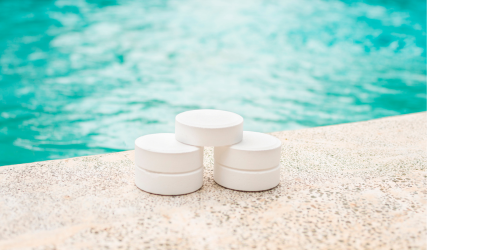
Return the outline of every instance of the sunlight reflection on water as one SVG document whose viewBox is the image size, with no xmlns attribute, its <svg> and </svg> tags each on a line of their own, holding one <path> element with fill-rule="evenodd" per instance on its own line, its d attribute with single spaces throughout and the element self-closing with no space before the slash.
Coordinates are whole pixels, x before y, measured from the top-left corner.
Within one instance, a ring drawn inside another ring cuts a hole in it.
<svg viewBox="0 0 500 250">
<path fill-rule="evenodd" d="M 426 110 L 426 2 L 348 1 L 123 1 L 87 1 L 11 1 L 0 3 L 2 11 L 0 74 L 0 165 L 70 157 L 131 149 L 135 138 L 148 133 L 173 132 L 175 114 L 186 110 L 204 108 L 222 109 L 240 113 L 245 119 L 245 130 L 267 132 L 351 122 Z"/>
</svg>

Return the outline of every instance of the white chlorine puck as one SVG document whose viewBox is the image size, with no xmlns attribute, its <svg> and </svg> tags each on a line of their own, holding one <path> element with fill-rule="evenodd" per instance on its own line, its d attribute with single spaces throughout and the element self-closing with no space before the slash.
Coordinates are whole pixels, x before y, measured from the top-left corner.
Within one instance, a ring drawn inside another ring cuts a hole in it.
<svg viewBox="0 0 500 250">
<path fill-rule="evenodd" d="M 163 173 L 181 173 L 190 172 L 198 169 L 203 166 L 203 148 L 184 144 L 177 141 L 174 134 L 170 133 L 161 133 L 157 134 L 152 134 L 139 137 L 135 142 L 135 161 L 136 165 L 143 169 L 154 172 Z"/>
<path fill-rule="evenodd" d="M 222 165 L 218 163 L 214 163 L 214 178 L 215 182 L 224 187 L 231 189 L 243 191 L 261 191 L 270 189 L 275 187 L 279 184 L 280 180 L 280 164 L 274 168 L 262 171 L 251 171 L 239 170 L 227 167 Z"/>
<path fill-rule="evenodd" d="M 180 195 L 193 192 L 201 188 L 203 184 L 203 167 L 191 172 L 176 174 L 168 174 L 152 172 L 142 169 L 136 165 L 135 170 L 135 182 L 137 187 L 142 190 L 150 193 L 162 195 Z"/>
<path fill-rule="evenodd" d="M 240 142 L 242 140 L 243 130 L 243 118 L 239 115 L 231 112 L 218 110 L 202 109 L 204 110 L 194 110 L 181 113 L 176 116 L 175 131 L 175 138 L 180 142 L 191 145 L 198 146 L 214 146 L 214 147 L 230 145 Z"/>
<path fill-rule="evenodd" d="M 280 164 L 280 158 L 282 142 L 276 137 L 263 133 L 244 131 L 243 134 L 243 138 L 241 142 L 233 145 L 220 147 L 215 147 L 214 152 L 214 161 L 225 166 L 241 170 L 263 170 L 275 168 Z"/>
</svg>

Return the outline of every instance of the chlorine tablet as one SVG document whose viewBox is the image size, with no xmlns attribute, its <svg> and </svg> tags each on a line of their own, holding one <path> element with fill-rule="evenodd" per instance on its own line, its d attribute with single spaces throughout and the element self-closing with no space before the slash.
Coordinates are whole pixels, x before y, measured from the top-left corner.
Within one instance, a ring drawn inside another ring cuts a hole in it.
<svg viewBox="0 0 500 250">
<path fill-rule="evenodd" d="M 191 145 L 198 146 L 222 146 L 231 145 L 239 142 L 242 140 L 243 132 L 243 118 L 239 115 L 228 111 L 205 109 L 200 110 L 194 110 L 181 113 L 176 116 L 175 131 L 175 138 L 180 142 Z"/>
<path fill-rule="evenodd" d="M 183 173 L 196 170 L 203 166 L 203 148 L 184 144 L 177 141 L 174 134 L 170 133 L 160 133 L 156 134 L 152 134 L 139 137 L 135 142 L 135 163 L 141 168 L 150 171 L 161 173 Z"/>
<path fill-rule="evenodd" d="M 280 163 L 281 146 L 282 142 L 274 136 L 262 133 L 248 131 L 244 131 L 242 141 L 236 144 L 228 146 L 215 147 L 214 152 L 214 161 L 225 166 L 241 170 L 264 170 L 277 167 Z"/>
<path fill-rule="evenodd" d="M 203 166 L 192 172 L 172 174 L 158 173 L 145 170 L 136 165 L 135 170 L 135 183 L 138 188 L 144 191 L 155 194 L 164 195 L 180 195 L 193 192 L 201 188 L 203 184 Z"/>
<path fill-rule="evenodd" d="M 262 171 L 254 171 L 240 170 L 227 167 L 215 162 L 214 165 L 214 178 L 215 182 L 224 187 L 231 189 L 243 191 L 261 191 L 270 189 L 275 187 L 279 184 L 280 180 L 280 164 L 274 168 Z"/>
</svg>

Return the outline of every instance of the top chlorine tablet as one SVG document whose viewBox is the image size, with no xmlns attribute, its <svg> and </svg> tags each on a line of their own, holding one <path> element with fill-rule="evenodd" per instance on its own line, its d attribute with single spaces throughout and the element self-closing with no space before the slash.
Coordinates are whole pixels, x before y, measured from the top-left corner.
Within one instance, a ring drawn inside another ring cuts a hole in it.
<svg viewBox="0 0 500 250">
<path fill-rule="evenodd" d="M 183 173 L 193 171 L 199 169 L 203 166 L 203 148 L 184 144 L 177 141 L 174 134 L 170 133 L 160 133 L 141 136 L 135 140 L 135 161 L 137 166 L 146 170 L 158 173 Z"/>
<path fill-rule="evenodd" d="M 191 145 L 198 146 L 214 146 L 214 147 L 231 145 L 241 142 L 243 135 L 243 118 L 239 115 L 228 111 L 204 109 L 202 110 L 194 110 L 181 113 L 176 116 L 175 133 L 176 139 L 180 142 Z"/>
</svg>

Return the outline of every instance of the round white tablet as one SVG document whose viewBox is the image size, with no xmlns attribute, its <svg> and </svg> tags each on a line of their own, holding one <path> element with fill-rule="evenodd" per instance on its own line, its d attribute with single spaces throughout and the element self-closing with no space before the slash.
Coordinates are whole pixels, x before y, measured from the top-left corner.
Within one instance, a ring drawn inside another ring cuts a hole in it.
<svg viewBox="0 0 500 250">
<path fill-rule="evenodd" d="M 262 170 L 274 168 L 278 166 L 280 162 L 281 147 L 282 143 L 279 139 L 271 135 L 256 132 L 244 131 L 243 134 L 243 138 L 241 142 L 233 145 L 220 147 L 215 147 L 214 152 L 214 161 L 225 166 L 242 170 Z"/>
<path fill-rule="evenodd" d="M 279 184 L 280 180 L 280 165 L 274 168 L 268 170 L 260 171 L 247 171 L 239 170 L 227 167 L 217 163 L 214 163 L 214 178 L 215 182 L 224 187 L 231 189 L 243 191 L 261 191 L 270 189 L 275 187 Z"/>
<path fill-rule="evenodd" d="M 201 188 L 203 184 L 203 167 L 191 172 L 176 174 L 167 174 L 151 172 L 141 168 L 136 165 L 135 170 L 135 182 L 137 187 L 142 190 L 150 193 L 162 195 L 179 195 L 193 192 Z"/>
<path fill-rule="evenodd" d="M 183 143 L 196 146 L 222 146 L 231 145 L 240 142 L 242 139 L 243 127 L 243 118 L 239 115 L 231 112 L 218 110 L 202 109 L 204 110 L 194 110 L 181 113 L 176 116 L 175 131 L 176 139 Z"/>
<path fill-rule="evenodd" d="M 135 140 L 135 161 L 138 166 L 146 170 L 161 173 L 181 173 L 193 171 L 203 166 L 203 148 L 184 144 L 177 141 L 174 134 L 170 133 L 161 133 L 142 136 Z"/>
</svg>

